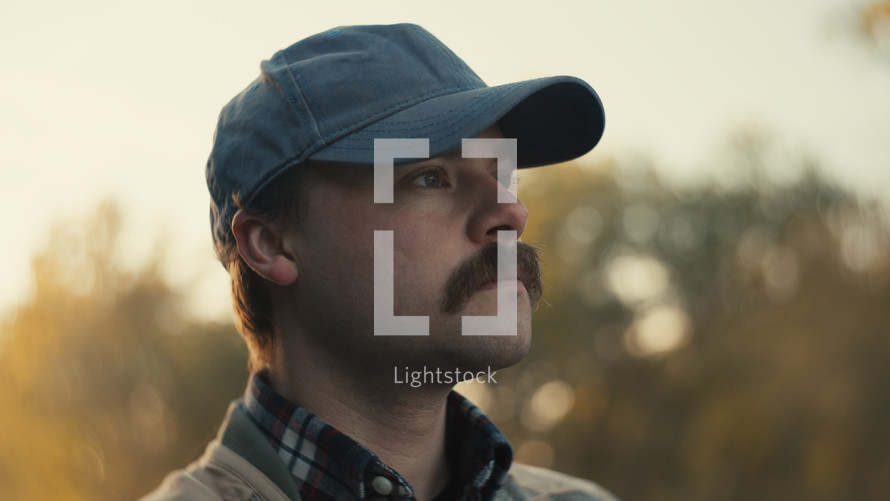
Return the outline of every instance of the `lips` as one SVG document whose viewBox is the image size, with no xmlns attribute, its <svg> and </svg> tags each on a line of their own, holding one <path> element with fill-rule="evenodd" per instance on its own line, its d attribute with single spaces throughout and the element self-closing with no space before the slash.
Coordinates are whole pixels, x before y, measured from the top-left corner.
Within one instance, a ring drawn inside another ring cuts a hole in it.
<svg viewBox="0 0 890 501">
<path fill-rule="evenodd" d="M 496 289 L 499 281 L 496 276 L 489 274 L 488 277 L 477 286 L 474 290 L 489 290 Z M 523 290 L 528 290 L 528 285 L 526 279 L 526 274 L 524 271 L 522 266 L 519 266 L 517 270 L 517 277 L 516 282 L 518 282 L 517 286 L 522 285 Z"/>
</svg>

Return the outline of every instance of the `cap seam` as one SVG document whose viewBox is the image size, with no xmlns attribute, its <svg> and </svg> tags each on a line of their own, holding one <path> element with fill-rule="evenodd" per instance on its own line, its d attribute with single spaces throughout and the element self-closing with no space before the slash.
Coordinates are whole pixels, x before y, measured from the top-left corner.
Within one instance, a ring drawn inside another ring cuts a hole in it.
<svg viewBox="0 0 890 501">
<path fill-rule="evenodd" d="M 302 121 L 304 129 L 309 137 L 316 140 L 310 141 L 310 145 L 301 149 L 299 145 L 294 143 L 294 150 L 299 151 L 297 158 L 318 141 L 321 141 L 322 144 L 326 144 L 319 127 L 318 120 L 303 95 L 304 92 L 308 94 L 308 89 L 304 89 L 302 85 L 302 81 L 290 67 L 297 66 L 289 61 L 283 68 L 283 73 L 292 80 L 295 92 L 290 89 L 285 89 L 292 106 Z M 305 109 L 305 116 L 302 110 L 301 103 Z M 305 118 L 307 114 L 309 119 Z"/>
<path fill-rule="evenodd" d="M 505 93 L 495 100 L 480 108 L 472 115 L 468 114 L 460 117 L 454 122 L 456 124 L 465 123 L 476 118 L 496 104 L 506 98 L 511 93 Z M 364 147 L 354 146 L 356 147 L 345 146 L 341 146 L 339 141 L 328 146 L 328 148 L 342 149 L 351 150 L 364 149 Z M 355 137 L 343 138 L 347 141 L 357 141 L 366 142 L 372 140 L 372 137 L 363 138 Z M 448 128 L 444 126 L 428 131 L 428 134 L 434 134 Z M 398 129 L 404 131 L 413 131 L 427 129 L 424 127 L 413 127 L 415 128 Z M 444 121 L 439 121 L 435 125 L 444 123 Z"/>
<path fill-rule="evenodd" d="M 427 117 L 428 119 L 409 120 L 389 122 L 389 124 L 400 125 L 423 123 L 427 126 L 436 125 L 446 121 L 440 118 L 453 114 L 456 110 L 460 110 L 458 113 L 476 109 L 483 107 L 494 100 L 495 103 L 505 98 L 516 90 L 516 85 L 499 89 L 491 95 L 478 98 L 473 101 L 461 105 L 455 106 L 446 111 Z M 417 130 L 418 127 L 406 127 L 399 129 L 389 129 L 390 133 L 402 130 Z M 365 131 L 361 131 L 360 134 Z"/>
<path fill-rule="evenodd" d="M 411 27 L 427 44 L 436 49 L 446 57 L 452 69 L 452 75 L 463 81 L 466 88 L 474 88 L 472 83 L 458 70 L 454 54 L 447 50 L 443 43 L 434 38 L 427 32 L 425 32 L 415 25 L 410 25 Z"/>
<path fill-rule="evenodd" d="M 446 93 L 455 89 L 460 90 L 460 87 L 451 86 L 446 88 L 428 92 L 406 101 L 394 104 L 383 110 L 377 113 L 363 117 L 357 120 L 358 124 L 354 124 L 342 127 L 339 129 L 331 131 L 331 135 L 338 134 L 343 131 L 351 128 L 362 129 L 385 118 L 385 117 L 398 112 L 398 111 L 393 112 L 392 109 L 396 108 L 413 106 L 422 100 L 425 101 Z M 364 122 L 373 118 L 377 118 L 373 122 L 362 125 Z"/>
<path fill-rule="evenodd" d="M 325 137 L 325 132 L 321 129 L 325 129 L 324 123 L 327 119 L 321 109 L 312 110 L 308 105 L 308 102 L 313 102 L 314 100 L 308 87 L 303 87 L 301 84 L 302 80 L 301 73 L 298 69 L 299 64 L 288 64 L 287 69 L 295 83 L 295 88 L 299 90 L 301 94 L 305 94 L 304 103 L 307 103 L 307 110 L 313 117 L 313 125 L 317 134 L 317 138 L 322 144 L 326 144 Z"/>
</svg>

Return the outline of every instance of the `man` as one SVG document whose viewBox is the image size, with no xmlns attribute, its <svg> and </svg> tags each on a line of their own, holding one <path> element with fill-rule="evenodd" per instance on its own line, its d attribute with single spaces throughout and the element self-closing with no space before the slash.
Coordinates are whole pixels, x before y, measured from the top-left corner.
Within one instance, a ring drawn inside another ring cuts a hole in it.
<svg viewBox="0 0 890 501">
<path fill-rule="evenodd" d="M 506 163 L 528 168 L 572 159 L 592 149 L 602 134 L 604 119 L 599 97 L 584 81 L 562 76 L 488 88 L 456 55 L 418 25 L 340 27 L 303 40 L 262 62 L 260 77 L 226 106 L 221 113 L 207 169 L 216 252 L 231 274 L 239 330 L 250 346 L 252 373 L 244 399 L 234 402 L 218 438 L 189 469 L 171 474 L 149 499 L 450 499 L 531 499 L 542 494 L 557 499 L 613 499 L 593 483 L 512 463 L 512 449 L 496 427 L 474 406 L 450 389 L 462 375 L 487 373 L 519 362 L 529 349 L 532 306 L 540 296 L 540 272 L 535 251 L 518 240 L 527 222 L 527 210 L 507 192 Z M 491 332 L 477 325 L 476 335 L 468 335 L 465 318 L 508 319 Z M 419 385 L 407 384 L 398 374 L 422 369 L 430 376 Z M 408 143 L 380 141 L 389 139 L 414 139 Z"/>
</svg>

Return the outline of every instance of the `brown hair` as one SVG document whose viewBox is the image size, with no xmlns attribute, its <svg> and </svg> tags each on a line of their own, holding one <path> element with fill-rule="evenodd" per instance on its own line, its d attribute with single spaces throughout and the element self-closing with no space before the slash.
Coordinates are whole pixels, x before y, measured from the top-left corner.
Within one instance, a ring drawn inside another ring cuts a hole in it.
<svg viewBox="0 0 890 501">
<path fill-rule="evenodd" d="M 233 305 L 237 329 L 246 342 L 249 352 L 249 367 L 251 371 L 256 371 L 271 364 L 278 342 L 275 331 L 273 307 L 266 280 L 249 267 L 241 256 L 234 238 L 230 238 L 226 243 L 223 250 L 223 263 L 230 275 Z M 278 177 L 273 184 L 266 188 L 256 197 L 249 207 L 245 207 L 236 196 L 235 203 L 240 209 L 271 222 L 296 222 L 303 214 L 307 180 L 307 165 L 290 169 Z"/>
</svg>

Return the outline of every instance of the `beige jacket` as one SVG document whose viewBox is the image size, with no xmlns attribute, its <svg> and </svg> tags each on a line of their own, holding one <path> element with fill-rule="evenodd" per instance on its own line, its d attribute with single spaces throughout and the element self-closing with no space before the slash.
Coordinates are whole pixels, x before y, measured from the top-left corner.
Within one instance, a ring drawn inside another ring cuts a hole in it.
<svg viewBox="0 0 890 501">
<path fill-rule="evenodd" d="M 286 468 L 267 440 L 251 421 L 241 407 L 233 404 L 217 439 L 210 443 L 202 457 L 185 469 L 171 473 L 158 489 L 146 496 L 142 501 L 300 501 L 295 483 Z M 496 495 L 496 501 L 536 500 L 615 501 L 613 496 L 594 483 L 544 469 L 513 463 L 505 484 Z"/>
</svg>

